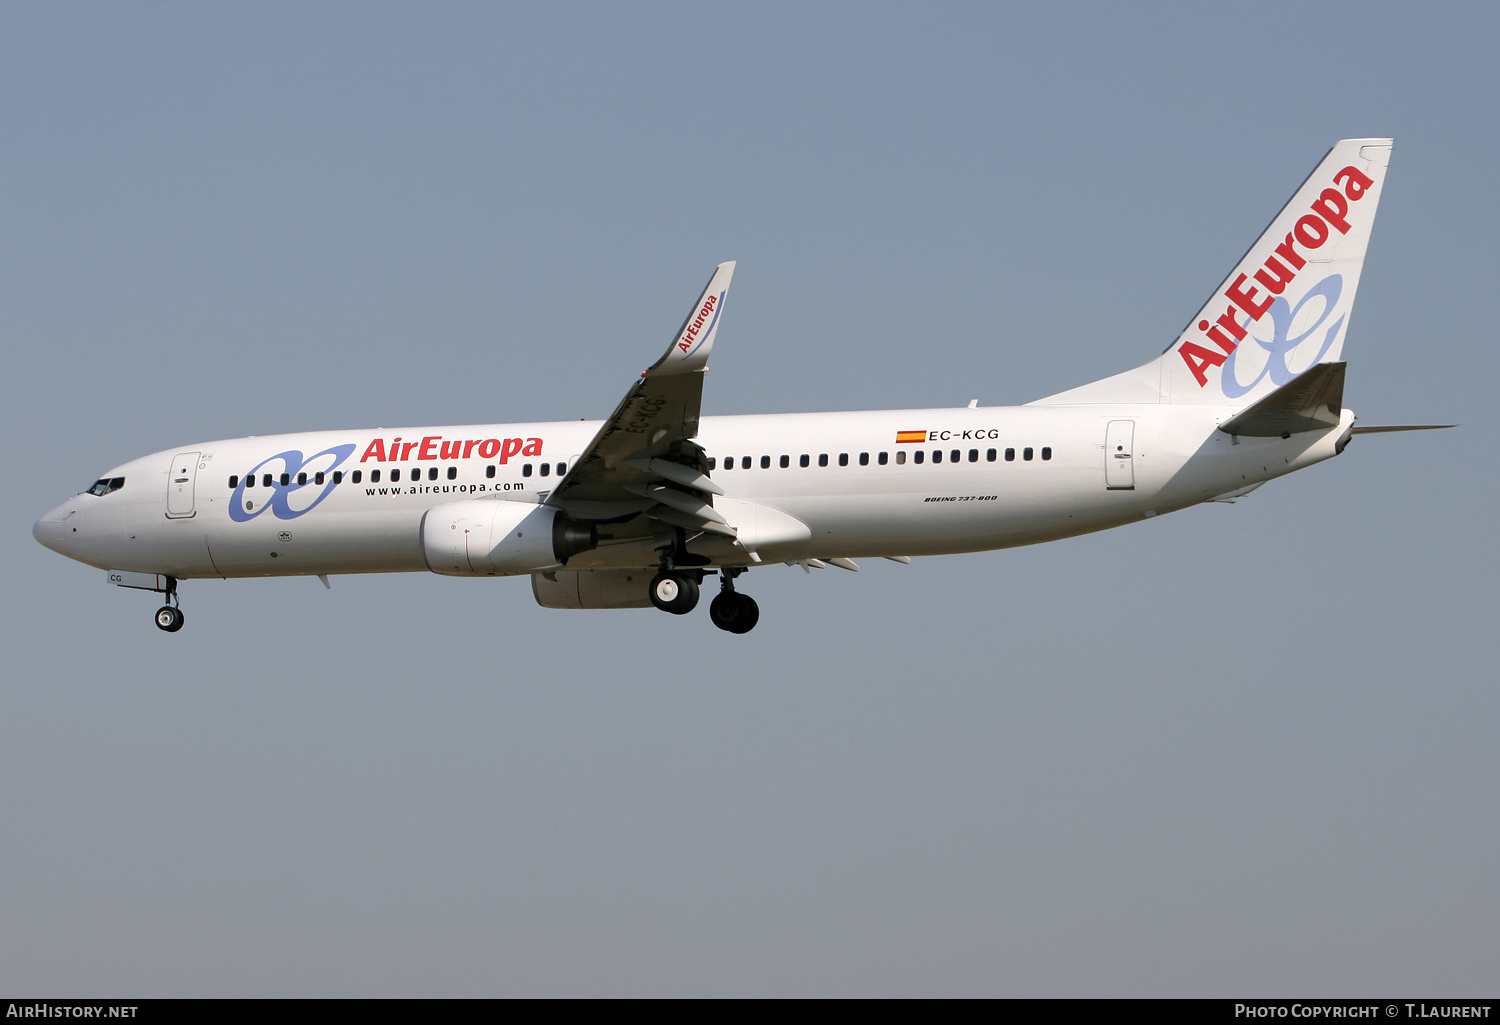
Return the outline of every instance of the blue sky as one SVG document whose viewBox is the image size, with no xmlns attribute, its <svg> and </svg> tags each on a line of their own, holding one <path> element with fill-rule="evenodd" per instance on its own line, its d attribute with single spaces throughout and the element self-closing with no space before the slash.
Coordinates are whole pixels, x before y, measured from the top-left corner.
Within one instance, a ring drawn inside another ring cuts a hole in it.
<svg viewBox="0 0 1500 1025">
<path fill-rule="evenodd" d="M 1500 982 L 1500 760 L 1494 742 L 1495 478 L 1485 440 L 1497 367 L 1489 307 L 1496 273 L 1496 14 L 1486 5 L 923 5 L 194 5 L 160 3 L 9 5 L 0 11 L 0 312 L 5 684 L 0 695 L 0 989 L 24 993 L 170 995 L 850 994 L 1129 995 L 1485 994 Z M 537 609 L 525 583 L 416 576 L 189 583 L 183 633 L 157 633 L 150 603 L 33 543 L 32 520 L 125 458 L 208 439 L 316 428 L 602 417 L 665 345 L 714 263 L 739 260 L 705 395 L 706 413 L 1018 403 L 1137 365 L 1163 348 L 1335 139 L 1378 134 L 1397 143 L 1347 342 L 1349 404 L 1367 422 L 1462 422 L 1452 433 L 1361 437 L 1344 455 L 1245 498 L 1050 546 L 810 574 L 779 566 L 749 576 L 762 624 L 744 639 L 651 611 L 571 614 Z"/>
</svg>

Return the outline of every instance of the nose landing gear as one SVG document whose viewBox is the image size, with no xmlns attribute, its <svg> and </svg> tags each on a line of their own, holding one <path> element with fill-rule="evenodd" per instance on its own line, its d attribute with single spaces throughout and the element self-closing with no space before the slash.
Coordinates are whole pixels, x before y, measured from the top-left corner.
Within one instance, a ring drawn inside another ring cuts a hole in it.
<svg viewBox="0 0 1500 1025">
<path fill-rule="evenodd" d="M 152 588 L 165 595 L 167 603 L 157 610 L 154 617 L 156 625 L 161 631 L 172 633 L 180 630 L 184 623 L 184 616 L 181 610 L 176 587 L 177 581 L 168 575 L 164 580 L 165 588 Z"/>
<path fill-rule="evenodd" d="M 155 613 L 155 621 L 158 628 L 166 632 L 175 632 L 181 629 L 184 623 L 184 617 L 180 608 L 170 605 L 164 605 Z"/>
</svg>

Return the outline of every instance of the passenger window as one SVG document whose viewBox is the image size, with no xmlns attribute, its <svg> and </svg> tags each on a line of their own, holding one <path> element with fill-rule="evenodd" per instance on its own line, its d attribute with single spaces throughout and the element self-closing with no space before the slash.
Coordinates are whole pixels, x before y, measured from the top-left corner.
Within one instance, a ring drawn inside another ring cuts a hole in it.
<svg viewBox="0 0 1500 1025">
<path fill-rule="evenodd" d="M 716 467 L 717 461 L 716 457 L 708 457 L 708 467 L 709 471 L 713 471 Z"/>
<path fill-rule="evenodd" d="M 861 452 L 859 458 L 859 465 L 864 466 L 869 465 L 869 452 Z"/>
<path fill-rule="evenodd" d="M 497 470 L 494 464 L 486 465 L 486 478 L 493 479 L 496 475 Z"/>
<path fill-rule="evenodd" d="M 551 465 L 545 462 L 540 464 L 539 469 L 540 476 L 545 477 L 550 476 Z"/>
<path fill-rule="evenodd" d="M 941 450 L 934 450 L 932 453 L 932 462 L 936 464 L 943 462 L 943 454 Z"/>
<path fill-rule="evenodd" d="M 1014 448 L 1005 448 L 1005 461 L 1014 461 L 1016 452 Z"/>
<path fill-rule="evenodd" d="M 355 470 L 350 474 L 352 483 L 358 484 L 361 483 L 362 477 L 362 470 Z"/>
<path fill-rule="evenodd" d="M 229 486 L 231 490 L 238 486 L 239 479 L 238 475 L 231 475 L 229 478 Z"/>
<path fill-rule="evenodd" d="M 297 479 L 297 483 L 299 486 L 303 486 L 307 484 L 307 474 L 304 472 L 299 472 Z"/>
<path fill-rule="evenodd" d="M 979 459 L 979 453 L 977 449 L 969 450 L 969 462 L 977 462 Z"/>
<path fill-rule="evenodd" d="M 450 466 L 447 470 L 447 480 L 455 480 L 457 476 L 457 466 Z"/>
<path fill-rule="evenodd" d="M 393 483 L 401 481 L 401 472 L 400 468 L 393 468 L 390 473 L 390 479 Z"/>
<path fill-rule="evenodd" d="M 565 476 L 567 471 L 567 464 L 564 462 L 560 462 L 556 464 L 556 475 L 560 477 Z"/>
<path fill-rule="evenodd" d="M 428 480 L 437 480 L 439 475 L 438 467 L 434 466 L 429 468 L 428 475 Z M 421 473 L 419 469 L 417 473 Z"/>
<path fill-rule="evenodd" d="M 878 465 L 887 465 L 888 460 L 886 452 L 883 451 L 878 454 Z"/>
<path fill-rule="evenodd" d="M 799 458 L 799 463 L 800 467 L 805 468 L 809 467 L 810 463 L 810 458 L 808 454 L 802 454 Z M 823 456 L 820 461 L 820 465 L 826 466 L 826 456 Z M 786 466 L 785 462 L 783 462 L 783 466 Z"/>
<path fill-rule="evenodd" d="M 847 453 L 840 453 L 839 458 L 838 465 L 842 467 L 847 467 L 849 464 L 849 457 Z"/>
<path fill-rule="evenodd" d="M 997 450 L 992 448 L 987 450 L 986 457 L 987 461 L 992 462 L 996 461 L 997 457 Z"/>
<path fill-rule="evenodd" d="M 818 464 L 821 467 L 827 467 L 829 464 L 828 454 L 820 454 Z"/>
<path fill-rule="evenodd" d="M 245 476 L 245 488 L 254 488 L 256 485 L 256 479 L 253 473 Z"/>
<path fill-rule="evenodd" d="M 319 471 L 315 473 L 314 482 L 317 485 L 323 485 L 326 479 L 324 471 Z"/>
<path fill-rule="evenodd" d="M 951 450 L 949 455 L 950 461 L 956 463 L 961 461 L 961 450 Z"/>
<path fill-rule="evenodd" d="M 523 465 L 522 470 L 522 477 L 528 477 L 532 476 L 533 469 L 533 465 L 529 463 Z"/>
<path fill-rule="evenodd" d="M 743 456 L 741 462 L 741 469 L 750 469 L 752 465 L 752 457 L 748 456 Z"/>
<path fill-rule="evenodd" d="M 344 476 L 343 471 L 334 471 L 332 475 L 332 480 L 335 485 L 341 484 Z"/>
<path fill-rule="evenodd" d="M 1033 458 L 1033 449 L 1030 447 L 1026 447 L 1023 451 L 1023 461 L 1031 461 Z"/>
<path fill-rule="evenodd" d="M 731 456 L 729 457 L 724 457 L 723 469 L 727 470 L 731 470 L 735 468 L 735 457 Z"/>
<path fill-rule="evenodd" d="M 371 483 L 379 483 L 381 479 L 381 470 L 377 468 L 372 470 L 371 477 Z"/>
<path fill-rule="evenodd" d="M 904 465 L 906 461 L 906 452 L 903 450 L 896 452 L 896 465 Z"/>
<path fill-rule="evenodd" d="M 781 455 L 779 461 L 780 468 L 788 468 L 790 464 L 790 460 L 788 455 Z"/>
<path fill-rule="evenodd" d="M 1047 461 L 1052 458 L 1052 449 L 1049 447 L 1043 447 L 1041 451 L 1041 456 L 1042 460 Z"/>
<path fill-rule="evenodd" d="M 763 455 L 761 458 L 760 465 L 762 469 L 769 469 L 771 461 L 769 455 Z"/>
<path fill-rule="evenodd" d="M 916 450 L 913 454 L 913 461 L 915 464 L 919 464 L 923 463 L 925 456 L 924 450 Z"/>
<path fill-rule="evenodd" d="M 283 487 L 289 486 L 290 482 L 290 473 L 285 472 L 280 475 L 280 485 Z"/>
<path fill-rule="evenodd" d="M 265 487 L 269 487 L 273 486 L 273 476 L 268 473 L 262 475 L 262 485 Z"/>
</svg>

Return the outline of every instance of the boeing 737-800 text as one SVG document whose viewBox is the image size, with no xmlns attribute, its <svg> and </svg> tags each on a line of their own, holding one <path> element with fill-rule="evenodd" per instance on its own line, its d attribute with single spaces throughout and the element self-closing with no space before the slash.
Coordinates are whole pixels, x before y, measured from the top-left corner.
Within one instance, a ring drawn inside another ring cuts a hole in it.
<svg viewBox="0 0 1500 1025">
<path fill-rule="evenodd" d="M 735 583 L 746 570 L 775 561 L 858 569 L 852 559 L 972 552 L 1055 540 L 1247 493 L 1268 480 L 1339 454 L 1360 427 L 1343 404 L 1343 343 L 1392 146 L 1389 139 L 1353 139 L 1337 143 L 1164 354 L 1134 370 L 1021 406 L 699 417 L 703 379 L 735 265 L 720 264 L 668 349 L 604 421 L 333 431 L 187 444 L 120 465 L 37 521 L 33 534 L 45 547 L 106 571 L 112 583 L 166 594 L 156 624 L 168 632 L 182 627 L 178 581 L 198 578 L 331 574 L 420 571 L 459 576 L 530 575 L 536 601 L 550 609 L 657 608 L 682 615 L 695 607 L 705 575 L 719 578 L 709 615 L 716 626 L 736 634 L 754 628 L 759 608 Z"/>
</svg>

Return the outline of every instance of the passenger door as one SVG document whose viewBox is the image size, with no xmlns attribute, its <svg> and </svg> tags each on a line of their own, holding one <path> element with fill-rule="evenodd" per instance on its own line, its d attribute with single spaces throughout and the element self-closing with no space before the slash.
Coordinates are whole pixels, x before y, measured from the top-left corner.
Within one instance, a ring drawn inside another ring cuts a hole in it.
<svg viewBox="0 0 1500 1025">
<path fill-rule="evenodd" d="M 201 452 L 195 451 L 180 453 L 174 456 L 169 471 L 167 490 L 167 517 L 172 518 L 191 518 L 195 513 L 195 483 Z"/>
<path fill-rule="evenodd" d="M 1134 422 L 1129 420 L 1114 420 L 1107 425 L 1105 460 L 1106 489 L 1111 490 L 1134 490 L 1133 461 L 1133 434 Z"/>
</svg>

